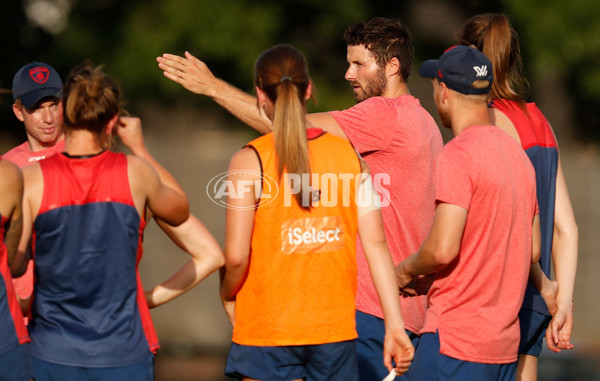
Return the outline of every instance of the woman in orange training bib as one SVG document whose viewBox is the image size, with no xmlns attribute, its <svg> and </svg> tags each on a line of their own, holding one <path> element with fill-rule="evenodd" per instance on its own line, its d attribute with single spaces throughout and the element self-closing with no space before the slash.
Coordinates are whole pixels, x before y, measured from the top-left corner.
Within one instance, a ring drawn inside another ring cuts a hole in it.
<svg viewBox="0 0 600 381">
<path fill-rule="evenodd" d="M 380 209 L 370 178 L 364 181 L 359 158 L 347 141 L 305 123 L 305 102 L 312 96 L 312 87 L 304 56 L 290 45 L 277 45 L 261 54 L 255 65 L 255 81 L 259 108 L 273 123 L 273 131 L 251 142 L 231 158 L 227 182 L 232 188 L 228 195 L 225 251 L 226 265 L 222 273 L 221 298 L 233 328 L 232 343 L 225 374 L 245 380 L 358 380 L 355 349 L 356 239 L 358 233 L 367 254 L 371 271 L 385 314 L 386 333 L 383 366 L 395 371 L 400 375 L 408 369 L 415 349 L 404 331 L 393 265 L 386 243 Z"/>
</svg>

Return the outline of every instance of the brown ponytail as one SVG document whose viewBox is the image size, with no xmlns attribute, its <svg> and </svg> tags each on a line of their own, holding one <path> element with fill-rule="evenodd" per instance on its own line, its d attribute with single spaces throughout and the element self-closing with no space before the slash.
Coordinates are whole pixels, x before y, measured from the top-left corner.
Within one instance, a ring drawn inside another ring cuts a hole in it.
<svg viewBox="0 0 600 381">
<path fill-rule="evenodd" d="M 512 27 L 504 14 L 496 14 L 488 13 L 474 16 L 467 20 L 458 34 L 458 40 L 460 44 L 473 46 L 484 53 L 492 63 L 493 67 L 494 80 L 490 94 L 491 98 L 499 100 L 506 99 L 514 101 L 524 106 L 525 101 L 523 97 L 528 90 L 528 81 L 521 75 L 522 63 L 517 32 Z"/>
<path fill-rule="evenodd" d="M 297 175 L 301 182 L 301 192 L 293 194 L 299 206 L 306 209 L 310 208 L 310 169 L 305 117 L 305 96 L 309 83 L 309 77 L 305 58 L 298 50 L 289 45 L 276 45 L 261 54 L 255 65 L 255 84 L 262 89 L 274 104 L 273 130 L 278 169 L 278 175 L 280 179 L 284 173 Z"/>
</svg>

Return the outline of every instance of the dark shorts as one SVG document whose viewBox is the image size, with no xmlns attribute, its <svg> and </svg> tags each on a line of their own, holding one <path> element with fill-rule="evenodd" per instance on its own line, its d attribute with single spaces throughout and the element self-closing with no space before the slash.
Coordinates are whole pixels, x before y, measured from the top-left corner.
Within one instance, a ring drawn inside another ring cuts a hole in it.
<svg viewBox="0 0 600 381">
<path fill-rule="evenodd" d="M 539 357 L 542 350 L 543 342 L 548 325 L 552 317 L 526 308 L 522 308 L 519 313 L 520 329 L 521 338 L 519 346 L 519 354 L 524 354 Z"/>
<path fill-rule="evenodd" d="M 32 379 L 33 375 L 28 348 L 28 344 L 24 344 L 16 347 L 1 354 L 0 355 L 0 381 L 20 381 Z"/>
<path fill-rule="evenodd" d="M 246 377 L 259 380 L 280 381 L 287 381 L 299 379 L 304 379 L 308 381 L 357 381 L 356 346 L 354 340 L 341 342 L 316 345 L 286 346 L 249 346 L 232 343 L 227 362 L 225 372 L 227 376 L 239 379 Z"/>
<path fill-rule="evenodd" d="M 33 367 L 35 381 L 83 381 L 87 380 L 102 381 L 154 381 L 154 355 L 151 355 L 143 361 L 128 366 L 100 368 L 78 367 L 61 365 L 38 359 L 32 356 L 31 360 Z"/>
<path fill-rule="evenodd" d="M 514 381 L 516 374 L 516 362 L 505 364 L 488 364 L 465 361 L 453 358 L 440 353 L 440 348 L 439 335 L 436 333 L 423 333 L 420 339 L 419 345 L 415 353 L 415 357 L 410 369 L 410 381 Z"/>
<path fill-rule="evenodd" d="M 357 340 L 357 355 L 359 374 L 359 380 L 366 381 L 381 380 L 387 376 L 389 372 L 383 364 L 383 344 L 385 333 L 384 320 L 377 317 L 360 311 L 356 311 L 356 327 L 359 336 Z M 419 341 L 419 336 L 407 330 L 407 333 L 416 349 Z M 397 381 L 404 381 L 409 379 L 410 370 L 402 376 L 394 378 Z"/>
</svg>

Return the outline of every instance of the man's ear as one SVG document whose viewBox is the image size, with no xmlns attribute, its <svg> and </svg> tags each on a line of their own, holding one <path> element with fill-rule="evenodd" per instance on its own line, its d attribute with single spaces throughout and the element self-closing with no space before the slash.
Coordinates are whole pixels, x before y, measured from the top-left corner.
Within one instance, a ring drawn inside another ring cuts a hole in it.
<svg viewBox="0 0 600 381">
<path fill-rule="evenodd" d="M 441 102 L 445 102 L 447 100 L 448 96 L 448 92 L 449 90 L 444 82 L 439 82 L 439 80 L 438 79 L 440 95 L 440 100 Z"/>
<path fill-rule="evenodd" d="M 20 107 L 13 103 L 12 108 L 15 115 L 19 121 L 24 122 L 23 112 L 22 107 Z"/>
<path fill-rule="evenodd" d="M 387 76 L 392 76 L 400 73 L 401 68 L 401 65 L 398 59 L 399 58 L 393 57 L 394 58 L 390 59 L 386 65 L 386 72 Z"/>
</svg>

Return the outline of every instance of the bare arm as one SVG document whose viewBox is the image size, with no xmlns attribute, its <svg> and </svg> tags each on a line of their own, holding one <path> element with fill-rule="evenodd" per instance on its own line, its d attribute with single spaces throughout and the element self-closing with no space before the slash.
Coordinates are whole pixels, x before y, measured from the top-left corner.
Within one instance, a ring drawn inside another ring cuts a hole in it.
<svg viewBox="0 0 600 381">
<path fill-rule="evenodd" d="M 187 221 L 176 227 L 172 227 L 157 219 L 157 223 L 178 246 L 190 255 L 191 259 L 166 281 L 146 292 L 146 297 L 149 307 L 153 308 L 168 302 L 181 295 L 195 286 L 224 264 L 224 258 L 219 245 L 211 234 L 195 216 L 191 215 Z"/>
<path fill-rule="evenodd" d="M 573 346 L 570 341 L 573 319 L 573 296 L 578 254 L 578 230 L 560 160 L 559 160 L 556 185 L 555 215 L 552 254 L 556 279 L 559 286 L 557 301 L 557 311 L 547 330 L 547 344 L 550 349 L 557 352 L 561 349 L 572 349 Z"/>
<path fill-rule="evenodd" d="M 159 68 L 163 70 L 164 76 L 181 85 L 188 90 L 199 95 L 205 95 L 211 98 L 216 102 L 243 122 L 262 133 L 270 132 L 272 128 L 272 123 L 257 105 L 257 101 L 255 97 L 214 76 L 206 64 L 186 51 L 185 57 L 169 54 L 164 54 L 156 59 L 159 64 Z"/>
<path fill-rule="evenodd" d="M 27 167 L 23 171 L 23 182 L 24 188 L 22 208 L 22 215 L 23 227 L 18 246 L 17 254 L 15 257 L 11 266 L 11 274 L 15 277 L 21 276 L 26 270 L 32 255 L 31 239 L 33 230 L 33 223 L 39 210 L 44 187 L 43 186 L 43 177 L 39 163 Z M 28 307 L 23 310 L 27 310 Z"/>
<path fill-rule="evenodd" d="M 383 309 L 385 329 L 384 348 L 384 365 L 391 371 L 393 358 L 396 372 L 399 376 L 407 371 L 414 356 L 414 348 L 405 330 L 404 323 L 400 308 L 398 289 L 395 283 L 394 266 L 386 241 L 380 208 L 370 211 L 359 218 L 359 223 L 358 227 L 360 239 L 369 265 L 370 272 L 376 288 Z"/>
<path fill-rule="evenodd" d="M 235 324 L 235 301 L 236 295 L 245 281 L 249 265 L 251 240 L 254 223 L 255 204 L 256 202 L 254 185 L 258 178 L 250 172 L 244 173 L 239 172 L 234 176 L 228 176 L 234 190 L 231 194 L 241 195 L 238 197 L 229 196 L 227 200 L 228 207 L 226 213 L 226 236 L 224 248 L 225 260 L 225 266 L 221 273 L 221 281 L 220 296 L 226 312 L 231 323 Z M 255 152 L 249 148 L 244 148 L 233 156 L 230 162 L 229 171 L 253 171 L 260 174 L 260 165 Z"/>
<path fill-rule="evenodd" d="M 185 57 L 169 54 L 164 54 L 156 59 L 163 72 L 164 76 L 181 85 L 188 90 L 196 94 L 208 96 L 233 115 L 249 126 L 261 133 L 269 133 L 272 129 L 272 123 L 257 105 L 257 98 L 214 76 L 205 63 L 189 53 L 185 51 Z M 309 124 L 341 137 L 347 138 L 343 131 L 334 119 L 327 113 L 317 113 L 307 115 L 307 120 Z"/>
<path fill-rule="evenodd" d="M 8 265 L 11 266 L 16 256 L 21 236 L 23 222 L 22 217 L 23 189 L 23 177 L 21 172 L 17 166 L 5 159 L 0 162 L 0 214 L 9 219 L 9 224 L 4 238 L 6 247 L 8 252 Z"/>
<path fill-rule="evenodd" d="M 124 144 L 131 150 L 132 154 L 147 161 L 158 174 L 161 182 L 187 198 L 182 188 L 170 172 L 165 169 L 161 164 L 156 161 L 146 148 L 143 138 L 142 128 L 140 119 L 136 117 L 121 117 L 116 128 L 116 133 Z"/>
<path fill-rule="evenodd" d="M 218 244 L 212 235 L 196 217 L 190 214 L 188 220 L 176 227 L 169 225 L 159 218 L 155 218 L 158 225 L 169 237 L 174 242 L 183 250 L 187 252 L 192 258 L 171 277 L 161 284 L 146 292 L 146 297 L 149 307 L 152 308 L 166 303 L 191 289 L 213 272 L 224 264 L 223 255 Z M 144 143 L 141 122 L 138 118 L 122 117 L 118 126 L 117 133 L 126 146 L 130 149 L 135 156 L 143 159 L 156 170 L 162 183 L 185 197 L 184 191 L 172 175 L 154 159 L 147 149 Z"/>
</svg>

